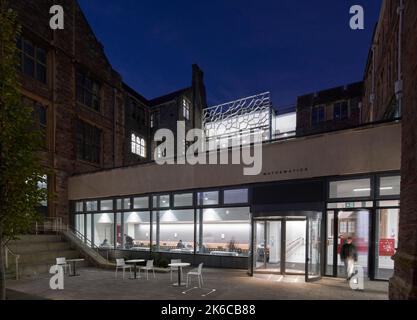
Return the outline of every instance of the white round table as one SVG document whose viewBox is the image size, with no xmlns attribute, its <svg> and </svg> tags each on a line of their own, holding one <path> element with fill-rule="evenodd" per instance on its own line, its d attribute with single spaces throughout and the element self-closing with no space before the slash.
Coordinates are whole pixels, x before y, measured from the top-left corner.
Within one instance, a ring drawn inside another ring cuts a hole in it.
<svg viewBox="0 0 417 320">
<path fill-rule="evenodd" d="M 173 284 L 175 286 L 184 286 L 187 284 L 182 282 L 181 281 L 181 269 L 182 267 L 186 267 L 190 266 L 190 263 L 170 263 L 172 264 L 168 264 L 168 266 L 173 267 L 178 267 L 178 282 Z"/>
<path fill-rule="evenodd" d="M 130 260 L 124 261 L 129 264 L 133 264 L 134 266 L 134 277 L 129 279 L 136 280 L 134 279 L 139 279 L 141 278 L 140 273 L 138 277 L 137 275 L 137 263 L 141 263 L 146 261 L 143 259 L 132 259 L 134 260 Z"/>
<path fill-rule="evenodd" d="M 72 265 L 72 270 L 71 274 L 68 275 L 71 277 L 80 276 L 80 274 L 77 274 L 76 271 L 76 262 L 82 262 L 85 260 L 83 259 L 70 259 L 66 260 L 67 263 L 71 263 Z"/>
</svg>

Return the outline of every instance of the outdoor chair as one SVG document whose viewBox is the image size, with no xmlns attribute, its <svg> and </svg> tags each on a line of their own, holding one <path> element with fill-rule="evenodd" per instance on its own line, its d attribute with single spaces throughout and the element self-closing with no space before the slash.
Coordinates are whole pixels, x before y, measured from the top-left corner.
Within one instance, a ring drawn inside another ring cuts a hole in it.
<svg viewBox="0 0 417 320">
<path fill-rule="evenodd" d="M 128 269 L 129 269 L 131 277 L 132 277 L 132 266 L 126 264 L 124 259 L 122 258 L 120 259 L 116 259 L 116 265 L 115 276 L 117 279 L 117 275 L 118 269 L 122 269 L 123 271 L 123 280 L 125 277 L 125 270 Z"/>
<path fill-rule="evenodd" d="M 146 266 L 142 267 L 141 269 L 145 271 L 146 275 L 146 279 L 148 280 L 149 279 L 148 274 L 150 270 L 152 270 L 154 278 L 157 278 L 155 277 L 154 264 L 154 260 L 149 260 L 146 262 Z"/>
<path fill-rule="evenodd" d="M 191 271 L 187 273 L 187 277 L 186 282 L 187 288 L 189 285 L 190 282 L 191 284 L 191 278 L 192 276 L 196 276 L 198 280 L 199 288 L 202 288 L 204 284 L 202 273 L 203 263 L 200 263 L 197 269 L 191 270 Z"/>
</svg>

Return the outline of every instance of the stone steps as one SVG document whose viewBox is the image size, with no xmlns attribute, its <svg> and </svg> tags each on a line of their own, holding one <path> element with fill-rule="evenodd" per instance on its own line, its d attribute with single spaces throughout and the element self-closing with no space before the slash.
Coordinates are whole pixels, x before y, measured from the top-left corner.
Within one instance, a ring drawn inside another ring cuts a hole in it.
<svg viewBox="0 0 417 320">
<path fill-rule="evenodd" d="M 19 261 L 19 278 L 34 277 L 41 275 L 47 275 L 51 266 L 55 264 L 57 257 L 64 257 L 67 259 L 71 259 L 82 258 L 82 255 L 76 250 L 72 248 L 70 243 L 65 241 L 60 237 L 56 235 L 27 235 L 19 237 L 19 240 L 13 240 L 8 243 L 8 247 L 16 254 L 20 256 Z M 15 279 L 15 257 L 9 254 L 9 267 L 6 273 L 7 279 Z M 77 262 L 77 268 L 87 266 L 88 262 Z"/>
</svg>

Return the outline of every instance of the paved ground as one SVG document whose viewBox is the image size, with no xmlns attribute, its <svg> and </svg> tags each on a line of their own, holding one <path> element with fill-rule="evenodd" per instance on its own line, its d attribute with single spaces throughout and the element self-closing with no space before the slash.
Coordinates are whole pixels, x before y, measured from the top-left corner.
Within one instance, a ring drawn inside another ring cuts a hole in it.
<svg viewBox="0 0 417 320">
<path fill-rule="evenodd" d="M 325 278 L 318 282 L 304 283 L 304 276 L 285 276 L 264 274 L 249 278 L 243 270 L 206 269 L 204 273 L 205 288 L 201 289 L 192 287 L 188 292 L 186 288 L 180 288 L 172 286 L 169 274 L 156 273 L 156 278 L 132 280 L 119 278 L 115 279 L 114 272 L 107 270 L 102 270 L 91 268 L 80 269 L 81 277 L 65 277 L 64 291 L 54 291 L 49 288 L 49 275 L 35 279 L 25 279 L 17 281 L 9 280 L 6 287 L 15 292 L 21 292 L 29 296 L 36 296 L 49 299 L 69 300 L 67 299 L 84 300 L 153 300 L 161 299 L 174 300 L 178 299 L 185 300 L 203 299 L 214 300 L 220 299 L 231 300 L 277 300 L 294 299 L 298 300 L 329 299 L 368 300 L 373 299 L 382 300 L 387 299 L 388 286 L 387 282 L 365 282 L 365 290 L 361 292 L 351 290 L 343 279 Z M 14 296 L 18 299 L 18 295 Z"/>
</svg>

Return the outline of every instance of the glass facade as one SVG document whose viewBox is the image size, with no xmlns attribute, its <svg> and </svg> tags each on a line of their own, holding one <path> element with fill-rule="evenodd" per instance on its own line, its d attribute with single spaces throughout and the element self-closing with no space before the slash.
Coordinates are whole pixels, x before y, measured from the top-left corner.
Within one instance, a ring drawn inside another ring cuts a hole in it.
<svg viewBox="0 0 417 320">
<path fill-rule="evenodd" d="M 114 245 L 114 213 L 104 213 L 102 214 L 94 214 L 94 244 L 99 247 L 104 249 L 108 248 L 112 248 Z"/>
<path fill-rule="evenodd" d="M 241 256 L 248 256 L 249 247 L 250 219 L 250 212 L 248 207 L 242 207 L 238 208 L 214 208 L 202 209 L 202 222 L 200 225 L 200 229 L 201 245 L 199 249 L 199 253 L 214 255 Z"/>
<path fill-rule="evenodd" d="M 398 235 L 399 213 L 399 208 L 384 208 L 377 210 L 376 217 L 377 232 L 376 237 L 377 241 L 375 251 L 376 260 L 375 271 L 375 277 L 379 279 L 388 279 L 393 276 L 394 268 L 394 262 L 392 258 L 398 245 Z"/>
<path fill-rule="evenodd" d="M 282 228 L 279 221 L 271 221 L 265 224 L 256 222 L 260 217 L 251 218 L 250 208 L 249 187 L 218 190 L 199 190 L 136 196 L 131 196 L 109 199 L 74 201 L 74 228 L 79 236 L 88 243 L 101 248 L 137 251 L 148 251 L 175 254 L 192 254 L 228 257 L 251 257 L 251 242 L 253 246 L 253 263 L 247 264 L 257 268 L 278 270 L 284 268 L 293 272 L 305 270 L 305 260 L 305 223 L 301 221 L 287 221 L 286 239 L 290 242 L 278 245 L 279 232 Z M 393 256 L 398 244 L 398 232 L 400 185 L 400 176 L 393 174 L 374 175 L 344 179 L 326 179 L 327 195 L 323 204 L 326 209 L 323 215 L 323 228 L 317 227 L 319 238 L 315 239 L 318 244 L 323 241 L 324 256 L 322 270 L 325 275 L 341 277 L 345 277 L 345 266 L 340 257 L 341 248 L 348 238 L 352 239 L 358 253 L 358 263 L 371 279 L 389 279 L 393 273 Z M 251 239 L 252 221 L 254 230 L 253 239 Z M 297 229 L 301 232 L 296 234 L 290 233 Z M 286 265 L 281 264 L 284 256 Z M 313 267 L 319 268 L 320 263 Z"/>
<path fill-rule="evenodd" d="M 233 207 L 221 207 L 220 198 L 220 191 L 170 193 L 147 196 L 130 197 L 114 199 L 79 201 L 75 203 L 75 228 L 87 242 L 101 248 L 109 248 L 122 250 L 163 252 L 189 254 L 202 254 L 222 256 L 248 257 L 250 234 L 250 211 L 248 205 L 248 189 L 237 189 L 224 191 L 225 206 L 233 203 Z M 199 200 L 199 205 L 195 206 L 194 201 L 195 195 Z M 112 211 L 114 200 L 116 204 L 116 212 Z M 152 199 L 152 208 L 149 208 L 149 199 Z"/>
<path fill-rule="evenodd" d="M 165 251 L 181 253 L 194 253 L 194 210 L 175 210 L 157 211 L 156 213 L 158 221 L 156 233 L 159 246 L 157 242 L 158 251 Z"/>
<path fill-rule="evenodd" d="M 346 198 L 354 198 L 367 197 L 371 196 L 371 178 L 361 179 L 348 180 L 334 181 L 330 182 L 329 187 L 329 199 Z"/>
<path fill-rule="evenodd" d="M 150 228 L 151 224 L 149 211 L 145 211 L 143 212 L 127 212 L 123 213 L 123 231 L 122 235 L 120 239 L 123 245 L 123 249 L 130 250 L 139 250 L 150 251 L 150 235 L 151 231 Z"/>
</svg>

